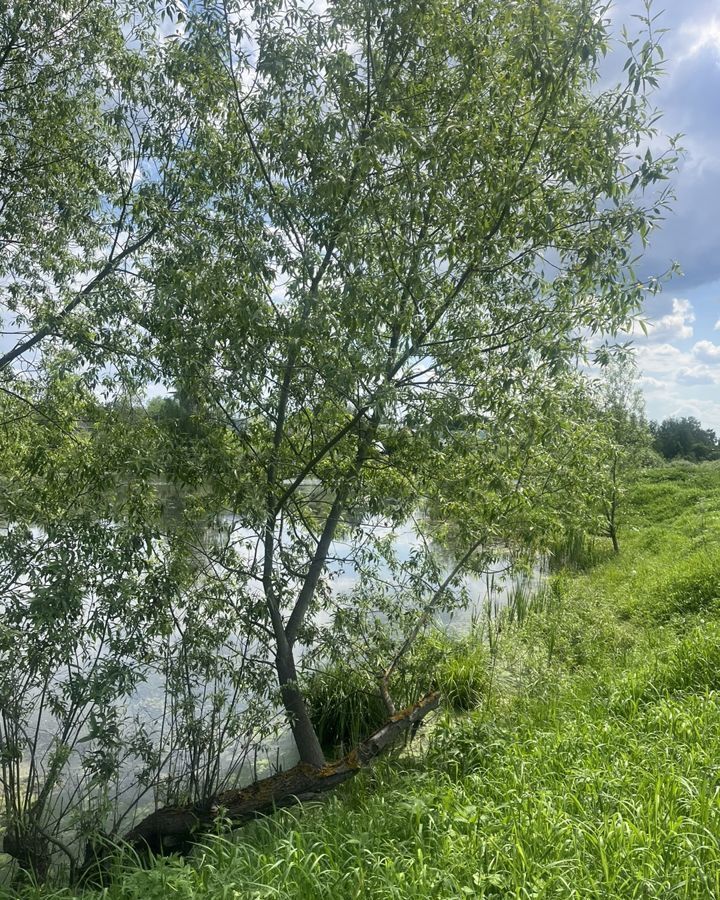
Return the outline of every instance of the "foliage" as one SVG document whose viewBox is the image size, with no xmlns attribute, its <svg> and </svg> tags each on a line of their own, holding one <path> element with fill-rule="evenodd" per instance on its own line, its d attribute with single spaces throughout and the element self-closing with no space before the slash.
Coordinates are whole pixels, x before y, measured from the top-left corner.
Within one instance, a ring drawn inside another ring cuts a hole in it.
<svg viewBox="0 0 720 900">
<path fill-rule="evenodd" d="M 643 296 L 628 255 L 633 233 L 644 237 L 667 205 L 668 192 L 640 194 L 665 178 L 673 164 L 671 151 L 656 158 L 626 148 L 657 132 L 646 95 L 661 66 L 655 32 L 642 48 L 630 41 L 625 83 L 596 91 L 598 62 L 608 47 L 608 34 L 599 3 L 559 0 L 525 12 L 492 0 L 468 8 L 458 3 L 380 9 L 372 2 L 337 2 L 321 13 L 288 5 L 258 5 L 249 16 L 230 1 L 191 7 L 183 36 L 168 53 L 168 72 L 186 116 L 198 123 L 191 143 L 175 159 L 184 199 L 174 238 L 150 258 L 144 272 L 155 288 L 142 321 L 161 371 L 191 399 L 198 417 L 227 423 L 228 435 L 195 461 L 185 444 L 167 449 L 214 483 L 205 503 L 231 511 L 238 543 L 250 541 L 265 609 L 248 596 L 239 628 L 267 628 L 283 698 L 303 760 L 320 765 L 324 761 L 298 687 L 297 644 L 314 645 L 316 614 L 329 602 L 333 542 L 348 521 L 358 526 L 342 564 L 366 560 L 374 545 L 371 529 L 379 516 L 396 524 L 429 501 L 470 510 L 468 484 L 489 486 L 465 521 L 461 559 L 501 532 L 492 508 L 518 502 L 532 538 L 542 534 L 553 504 L 532 502 L 521 473 L 535 462 L 533 434 L 541 429 L 572 447 L 577 418 L 566 421 L 556 413 L 575 388 L 570 374 L 580 346 L 580 329 L 599 332 L 628 325 Z M 441 578 L 413 596 L 421 615 L 436 594 L 452 603 Z M 560 470 L 538 454 L 535 491 Z"/>
<path fill-rule="evenodd" d="M 169 534 L 163 531 L 160 500 L 146 480 L 156 454 L 150 422 L 139 445 L 137 427 L 128 432 L 126 409 L 102 406 L 77 380 L 68 378 L 37 399 L 31 411 L 13 422 L 12 439 L 0 445 L 3 480 L 0 484 L 0 507 L 9 521 L 0 535 L 2 610 L 0 636 L 0 784 L 5 822 L 4 849 L 42 878 L 59 848 L 72 869 L 80 862 L 86 837 L 118 829 L 139 803 L 207 799 L 236 778 L 243 760 L 273 723 L 264 679 L 248 660 L 252 636 L 237 636 L 231 613 L 234 581 L 205 583 L 201 577 L 203 536 L 188 517 Z M 2 415 L 13 411 L 13 400 L 0 398 Z"/>
<path fill-rule="evenodd" d="M 612 41 L 603 0 L 548 0 L 539 6 L 493 0 L 379 4 L 374 0 L 341 0 L 319 8 L 284 1 L 169 4 L 69 2 L 11 5 L 0 18 L 0 162 L 3 178 L 1 301 L 14 345 L 0 357 L 2 514 L 8 523 L 0 566 L 4 581 L 3 696 L 10 697 L 6 816 L 22 861 L 42 876 L 50 845 L 76 861 L 87 832 L 120 829 L 123 758 L 154 801 L 211 803 L 220 786 L 236 777 L 258 732 L 268 734 L 281 703 L 302 760 L 321 767 L 325 758 L 301 690 L 302 669 L 329 647 L 343 653 L 360 645 L 374 679 L 385 689 L 435 613 L 464 603 L 463 572 L 489 565 L 512 535 L 516 556 L 541 550 L 560 533 L 584 526 L 600 486 L 591 476 L 599 449 L 575 367 L 586 337 L 629 327 L 655 281 L 639 282 L 630 250 L 660 222 L 672 195 L 664 184 L 675 165 L 675 144 L 661 136 L 649 96 L 662 70 L 662 51 L 650 8 L 640 27 L 645 38 L 621 36 L 628 62 L 618 84 L 600 83 L 599 66 Z M 116 721 L 135 685 L 162 685 L 156 731 Z M 42 774 L 33 757 L 37 703 L 65 722 Z M 447 673 L 458 705 L 473 704 L 484 669 L 480 659 Z M 90 761 L 81 810 L 70 815 L 60 798 L 80 758 Z M 387 530 L 414 519 L 418 549 L 402 560 Z M 173 385 L 177 397 L 137 410 L 141 393 L 154 384 Z M 333 585 L 350 565 L 360 573 L 358 590 L 341 594 Z M 116 786 L 114 799 L 95 797 L 96 770 Z M 172 493 L 183 495 L 174 518 L 163 514 Z M 26 761 L 34 776 L 17 790 Z M 21 690 L 11 694 L 22 664 Z"/>
<path fill-rule="evenodd" d="M 337 665 L 312 674 L 305 679 L 303 690 L 310 716 L 323 749 L 332 757 L 335 752 L 346 753 L 387 719 L 387 711 L 375 682 L 357 669 Z"/>
<path fill-rule="evenodd" d="M 162 231 L 177 197 L 166 166 L 173 146 L 188 124 L 177 120 L 158 70 L 159 48 L 154 40 L 157 21 L 151 4 L 74 0 L 51 0 L 41 5 L 23 1 L 4 5 L 0 13 L 0 166 L 4 196 L 0 212 L 0 313 L 8 339 L 0 356 L 0 371 L 20 397 L 34 386 L 42 371 L 43 351 L 62 348 L 62 365 L 84 371 L 86 380 L 116 392 L 119 380 L 128 385 L 132 372 L 147 371 L 141 360 L 142 335 L 132 326 L 138 298 L 133 263 Z"/>
<path fill-rule="evenodd" d="M 601 530 L 600 513 L 612 479 L 601 462 L 615 450 L 616 442 L 608 432 L 608 415 L 598 410 L 592 384 L 575 372 L 533 384 L 535 406 L 521 417 L 469 424 L 445 451 L 442 470 L 436 477 L 429 503 L 430 516 L 438 523 L 434 534 L 459 554 L 472 542 L 473 536 L 482 536 L 485 550 L 495 545 L 512 548 L 520 553 L 547 554 L 576 537 L 581 541 Z M 482 553 L 476 559 L 483 563 Z"/>
<path fill-rule="evenodd" d="M 426 692 L 440 690 L 445 707 L 459 712 L 477 708 L 487 696 L 490 679 L 490 652 L 476 633 L 461 637 L 433 630 L 417 640 L 391 678 L 391 693 L 400 708 L 410 705 Z M 303 690 L 312 720 L 324 749 L 331 752 L 339 750 L 346 752 L 386 720 L 388 712 L 382 700 L 374 674 L 339 661 L 312 674 L 303 682 Z"/>
<path fill-rule="evenodd" d="M 618 530 L 619 508 L 622 504 L 629 480 L 637 469 L 650 461 L 650 432 L 646 422 L 642 392 L 637 385 L 634 359 L 629 356 L 616 356 L 607 363 L 599 389 L 600 414 L 608 436 L 607 451 L 601 455 L 606 471 L 605 485 L 602 494 L 602 508 L 606 535 L 611 539 L 614 551 L 619 553 Z"/>
<path fill-rule="evenodd" d="M 693 417 L 671 418 L 659 423 L 651 423 L 654 448 L 667 460 L 678 458 L 699 461 L 720 458 L 720 449 L 715 432 L 710 429 L 704 429 L 699 421 Z"/>
</svg>

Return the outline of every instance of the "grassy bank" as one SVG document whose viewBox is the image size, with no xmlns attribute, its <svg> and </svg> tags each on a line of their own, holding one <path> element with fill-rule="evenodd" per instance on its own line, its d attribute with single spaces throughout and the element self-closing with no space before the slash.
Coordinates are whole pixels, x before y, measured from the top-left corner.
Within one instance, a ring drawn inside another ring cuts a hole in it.
<svg viewBox="0 0 720 900">
<path fill-rule="evenodd" d="M 626 512 L 619 557 L 605 559 L 586 572 L 558 575 L 543 603 L 503 640 L 493 676 L 494 689 L 475 711 L 459 717 L 449 713 L 435 725 L 430 738 L 410 756 L 384 762 L 319 804 L 284 812 L 228 837 L 209 837 L 192 860 L 160 860 L 148 871 L 125 866 L 102 896 L 110 900 L 125 898 L 429 898 L 482 897 L 511 898 L 720 898 L 720 465 L 674 466 L 647 472 L 634 486 Z M 26 896 L 71 897 L 71 892 L 30 892 Z"/>
</svg>

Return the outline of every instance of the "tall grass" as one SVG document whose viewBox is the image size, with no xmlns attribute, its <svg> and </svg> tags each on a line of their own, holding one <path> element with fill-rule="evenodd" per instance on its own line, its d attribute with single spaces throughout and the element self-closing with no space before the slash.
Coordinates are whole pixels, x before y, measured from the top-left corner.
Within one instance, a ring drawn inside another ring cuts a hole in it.
<svg viewBox="0 0 720 900">
<path fill-rule="evenodd" d="M 233 834 L 206 837 L 190 859 L 158 860 L 148 871 L 120 862 L 116 879 L 102 894 L 103 900 L 195 898 L 345 900 L 365 898 L 567 898 L 691 900 L 720 897 L 720 609 L 716 604 L 720 509 L 720 466 L 658 468 L 634 487 L 620 555 L 583 572 L 554 576 L 540 603 L 516 617 L 498 644 L 498 665 L 504 676 L 515 674 L 517 688 L 488 692 L 482 681 L 488 677 L 487 644 L 458 643 L 455 656 L 432 637 L 425 660 L 445 654 L 444 685 L 451 691 L 455 671 L 461 716 L 447 708 L 436 721 L 422 751 L 383 762 L 322 801 L 279 813 Z M 26 896 L 67 898 L 74 895 L 27 892 Z M 470 683 L 479 693 L 463 694 Z"/>
<path fill-rule="evenodd" d="M 403 708 L 415 702 L 428 691 L 440 690 L 446 707 L 459 712 L 474 709 L 482 703 L 490 684 L 490 654 L 488 646 L 474 631 L 465 637 L 438 631 L 421 636 L 395 672 L 390 686 L 392 696 L 398 708 Z M 370 673 L 342 664 L 334 664 L 307 677 L 304 688 L 310 714 L 324 749 L 332 754 L 346 752 L 387 720 L 387 711 L 381 699 L 377 683 Z"/>
<path fill-rule="evenodd" d="M 565 569 L 571 569 L 575 571 L 583 571 L 593 566 L 609 552 L 600 539 L 588 534 L 584 529 L 569 530 L 551 549 L 549 555 L 549 560 L 551 571 L 559 571 Z"/>
<path fill-rule="evenodd" d="M 324 750 L 331 754 L 336 751 L 340 754 L 345 753 L 384 722 L 388 715 L 377 686 L 368 674 L 346 665 L 334 665 L 314 673 L 308 677 L 304 685 L 304 691 L 310 716 Z"/>
<path fill-rule="evenodd" d="M 434 734 L 433 749 L 421 765 L 381 766 L 326 802 L 287 812 L 245 828 L 240 836 L 207 838 L 191 860 L 158 861 L 148 872 L 129 867 L 104 895 L 105 900 L 184 898 L 349 898 L 533 898 L 710 898 L 720 896 L 720 813 L 716 777 L 720 746 L 720 695 L 702 690 L 682 695 L 662 690 L 632 711 L 606 706 L 585 681 L 557 702 L 547 702 L 492 722 L 476 716 L 441 723 Z"/>
</svg>

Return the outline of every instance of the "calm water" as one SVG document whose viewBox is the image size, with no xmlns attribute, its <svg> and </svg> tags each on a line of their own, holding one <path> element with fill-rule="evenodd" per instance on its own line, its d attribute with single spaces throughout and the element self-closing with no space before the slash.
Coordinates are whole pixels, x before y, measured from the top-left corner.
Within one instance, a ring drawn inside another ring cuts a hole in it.
<svg viewBox="0 0 720 900">
<path fill-rule="evenodd" d="M 544 578 L 539 568 L 530 575 L 506 577 L 507 561 L 501 556 L 483 576 L 469 575 L 463 579 L 463 587 L 469 602 L 461 608 L 436 614 L 431 627 L 461 633 L 469 631 L 474 622 L 505 605 L 519 584 L 531 591 Z M 272 738 L 255 747 L 240 771 L 239 782 L 250 782 L 260 775 L 281 768 L 289 768 L 297 762 L 298 756 L 291 733 L 286 726 L 280 726 Z M 137 716 L 151 731 L 155 730 L 162 713 L 164 694 L 162 681 L 159 677 L 145 682 L 126 705 L 126 712 L 132 717 Z M 330 566 L 332 595 L 339 597 L 350 592 L 359 582 L 358 572 L 351 559 L 353 546 L 344 540 L 337 540 L 332 546 L 330 555 L 335 561 Z M 409 522 L 400 527 L 391 527 L 378 522 L 372 526 L 373 536 L 391 540 L 397 564 L 407 563 L 421 542 L 413 522 Z M 56 728 L 50 714 L 42 716 L 41 729 L 49 745 Z M 387 565 L 382 565 L 377 574 L 381 579 L 392 582 L 395 576 Z M 441 558 L 445 558 L 445 574 L 451 570 L 454 561 L 446 554 L 440 553 Z M 233 537 L 239 541 L 251 537 L 236 529 Z M 318 625 L 329 619 L 330 612 L 326 612 L 318 617 Z M 278 722 L 283 719 L 278 710 Z"/>
</svg>

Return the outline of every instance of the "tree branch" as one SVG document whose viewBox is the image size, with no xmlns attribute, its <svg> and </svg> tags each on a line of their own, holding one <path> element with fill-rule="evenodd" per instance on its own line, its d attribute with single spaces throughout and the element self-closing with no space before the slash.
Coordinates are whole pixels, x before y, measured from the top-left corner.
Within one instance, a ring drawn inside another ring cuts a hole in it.
<svg viewBox="0 0 720 900">
<path fill-rule="evenodd" d="M 19 357 L 52 334 L 57 325 L 63 321 L 91 294 L 94 289 L 116 270 L 120 263 L 133 253 L 145 246 L 158 231 L 160 226 L 154 226 L 140 238 L 126 246 L 124 250 L 115 257 L 111 257 L 89 283 L 45 325 L 38 330 L 33 336 L 18 344 L 0 358 L 0 372 L 8 367 Z"/>
</svg>

